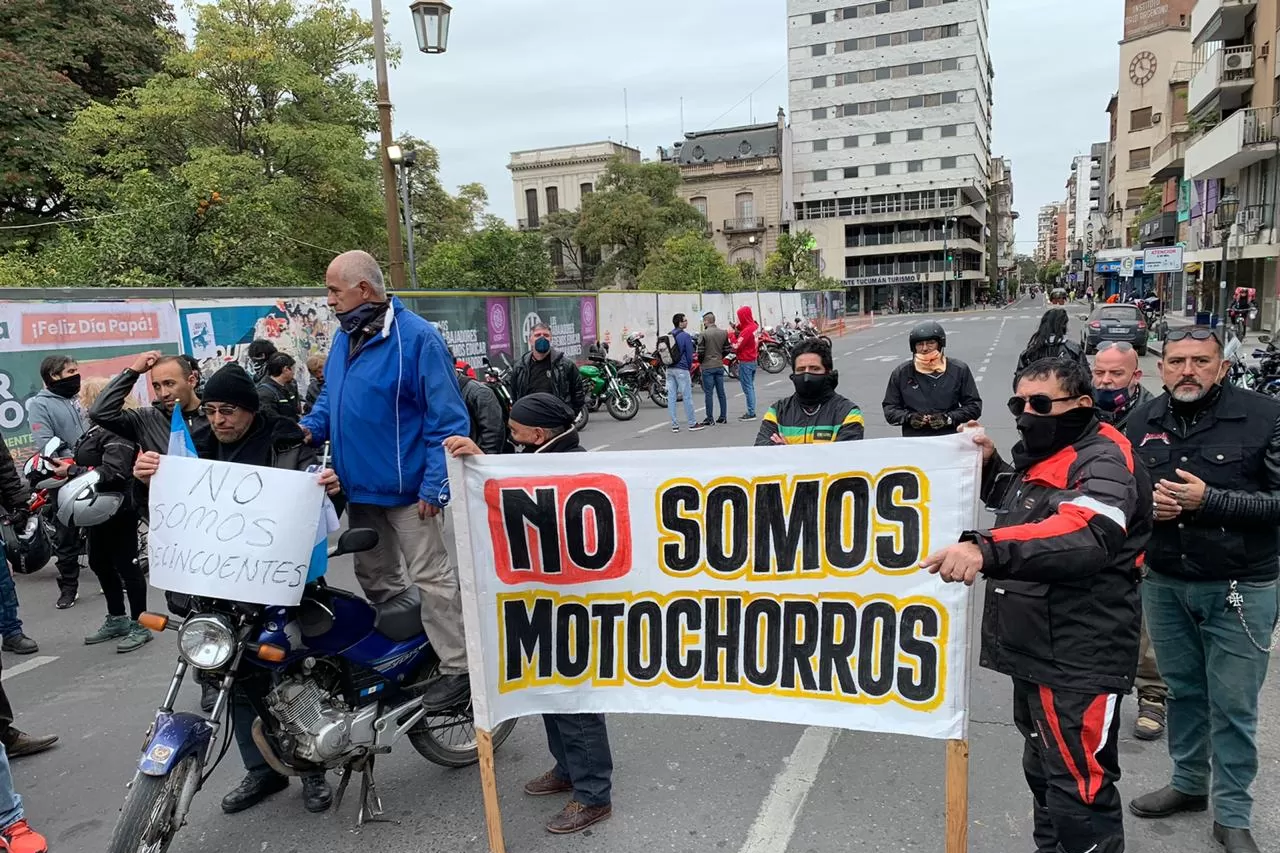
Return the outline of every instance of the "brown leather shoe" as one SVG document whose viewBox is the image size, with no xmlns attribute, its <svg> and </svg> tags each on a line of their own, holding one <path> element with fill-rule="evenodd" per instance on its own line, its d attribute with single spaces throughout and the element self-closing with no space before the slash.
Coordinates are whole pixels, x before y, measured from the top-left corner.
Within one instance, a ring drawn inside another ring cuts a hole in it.
<svg viewBox="0 0 1280 853">
<path fill-rule="evenodd" d="M 6 734 L 3 741 L 9 759 L 32 755 L 45 751 L 53 747 L 59 739 L 57 735 L 31 735 L 16 729 L 10 728 Z"/>
<path fill-rule="evenodd" d="M 524 791 L 528 796 L 544 796 L 569 792 L 574 788 L 569 780 L 560 778 L 552 769 L 525 784 Z"/>
<path fill-rule="evenodd" d="M 572 799 L 558 815 L 547 824 L 546 829 L 552 834 L 572 834 L 583 830 L 610 817 L 613 809 L 610 804 L 599 806 L 586 806 Z"/>
</svg>

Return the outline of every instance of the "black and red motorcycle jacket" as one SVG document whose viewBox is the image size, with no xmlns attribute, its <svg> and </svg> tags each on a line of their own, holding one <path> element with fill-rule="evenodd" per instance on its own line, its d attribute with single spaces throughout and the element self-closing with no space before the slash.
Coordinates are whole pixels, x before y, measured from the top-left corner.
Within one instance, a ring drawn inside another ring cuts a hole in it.
<svg viewBox="0 0 1280 853">
<path fill-rule="evenodd" d="M 1152 529 L 1152 488 L 1144 466 L 1135 465 L 1131 443 L 1110 424 L 1094 424 L 1073 444 L 1021 471 L 995 456 L 983 469 L 983 499 L 996 516 L 995 528 L 967 533 L 964 538 L 980 545 L 986 582 L 980 665 L 1042 686 L 1091 693 L 1126 693 L 1131 689 L 1137 665 L 1141 609 L 1139 587 L 1143 553 Z"/>
</svg>

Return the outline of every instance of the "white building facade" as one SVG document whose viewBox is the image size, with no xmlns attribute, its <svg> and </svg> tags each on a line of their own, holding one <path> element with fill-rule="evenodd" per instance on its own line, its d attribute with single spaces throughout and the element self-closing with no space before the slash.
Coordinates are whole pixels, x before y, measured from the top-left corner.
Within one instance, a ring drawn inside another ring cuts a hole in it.
<svg viewBox="0 0 1280 853">
<path fill-rule="evenodd" d="M 813 232 L 825 274 L 845 281 L 851 300 L 865 311 L 906 300 L 925 308 L 951 307 L 971 302 L 978 286 L 987 283 L 985 227 L 990 183 L 991 69 L 988 45 L 988 0 L 788 0 L 788 67 L 794 177 L 794 228 Z"/>
</svg>

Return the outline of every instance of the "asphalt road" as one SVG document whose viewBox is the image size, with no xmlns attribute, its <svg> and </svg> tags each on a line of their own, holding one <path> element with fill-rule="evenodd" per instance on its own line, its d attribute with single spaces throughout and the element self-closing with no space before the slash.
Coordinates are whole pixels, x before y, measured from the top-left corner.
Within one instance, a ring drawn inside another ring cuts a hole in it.
<svg viewBox="0 0 1280 853">
<path fill-rule="evenodd" d="M 523 720 L 498 755 L 497 767 L 508 850 L 532 853 L 555 851 L 785 853 L 943 850 L 943 744 L 931 741 L 765 723 L 640 715 L 614 715 L 609 722 L 616 762 L 613 819 L 576 838 L 551 837 L 541 828 L 561 803 L 522 796 L 520 785 L 551 766 L 539 720 Z M 87 572 L 78 606 L 59 613 L 52 567 L 18 580 L 27 632 L 42 645 L 35 657 L 4 656 L 4 682 L 23 730 L 60 733 L 62 744 L 48 753 L 14 761 L 14 777 L 33 825 L 48 834 L 54 853 L 93 853 L 104 850 L 135 765 L 141 740 L 173 669 L 174 635 L 166 634 L 133 655 L 116 655 L 111 646 L 85 647 L 80 639 L 97 627 L 105 611 L 101 595 Z M 376 848 L 381 853 L 468 853 L 487 849 L 477 769 L 446 770 L 425 762 L 407 745 L 379 763 L 379 786 L 388 815 L 399 822 L 355 828 L 355 796 L 338 811 L 315 817 L 302 810 L 298 786 L 241 815 L 223 816 L 218 801 L 242 774 L 234 748 L 202 791 L 172 853 L 223 853 L 228 850 L 286 853 Z M 977 668 L 975 647 L 972 683 L 970 849 L 976 853 L 1023 853 L 1031 849 L 1031 802 L 1020 773 L 1021 740 L 1011 724 L 1009 679 Z M 1005 406 L 1013 364 L 1044 306 L 1021 304 L 1005 309 L 936 316 L 948 330 L 948 355 L 970 363 L 985 397 L 987 430 L 1005 450 L 1016 436 Z M 907 331 L 920 315 L 887 318 L 835 342 L 842 392 L 862 405 L 870 438 L 890 436 L 879 406 L 889 371 L 908 356 Z M 704 447 L 711 453 L 752 443 L 758 424 L 738 424 L 673 436 L 666 413 L 646 401 L 635 420 L 619 424 L 600 412 L 582 436 L 586 447 L 597 450 Z M 1274 677 L 1264 690 L 1255 834 L 1261 840 L 1280 838 L 1280 742 Z M 1153 822 L 1129 821 L 1129 850 L 1175 853 L 1220 849 L 1210 840 L 1208 815 Z M 1141 743 L 1131 737 L 1135 702 L 1124 701 L 1121 790 L 1126 799 L 1166 783 L 1169 766 L 1165 742 Z M 760 375 L 760 410 L 789 391 L 787 375 Z M 355 590 L 349 564 L 334 566 L 329 579 Z M 730 417 L 743 413 L 743 400 L 731 384 Z M 1154 376 L 1154 357 L 1143 366 Z"/>
</svg>

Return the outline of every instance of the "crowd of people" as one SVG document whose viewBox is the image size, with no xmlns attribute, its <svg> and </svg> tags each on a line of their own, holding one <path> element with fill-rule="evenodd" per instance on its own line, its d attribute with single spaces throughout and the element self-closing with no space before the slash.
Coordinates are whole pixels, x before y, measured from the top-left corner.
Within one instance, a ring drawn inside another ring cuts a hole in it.
<svg viewBox="0 0 1280 853">
<path fill-rule="evenodd" d="M 927 556 L 922 565 L 948 583 L 987 578 L 980 663 L 1012 678 L 1012 720 L 1024 740 L 1023 769 L 1034 803 L 1034 842 L 1039 853 L 1118 853 L 1124 849 L 1118 737 L 1120 698 L 1137 686 L 1139 712 L 1133 734 L 1144 741 L 1167 736 L 1173 771 L 1169 785 L 1131 800 L 1129 812 L 1148 820 L 1214 808 L 1212 835 L 1231 853 L 1254 853 L 1251 786 L 1258 770 L 1257 703 L 1275 637 L 1280 493 L 1280 402 L 1225 384 L 1222 342 L 1211 330 L 1195 327 L 1170 331 L 1159 366 L 1165 391 L 1156 397 L 1142 387 L 1139 356 L 1128 343 L 1102 343 L 1092 366 L 1068 337 L 1066 311 L 1051 308 L 1017 363 L 1009 406 L 1020 437 L 1004 457 L 981 427 L 983 401 L 969 366 L 948 354 L 945 328 L 930 319 L 909 330 L 909 356 L 891 372 L 882 403 L 885 420 L 909 439 L 969 432 L 983 453 L 981 494 L 994 522 Z M 551 327 L 538 323 L 512 375 L 508 401 L 456 361 L 438 330 L 387 293 L 376 260 L 362 251 L 335 258 L 326 274 L 327 299 L 340 324 L 327 357 L 310 356 L 308 393 L 298 394 L 294 358 L 262 340 L 250 346 L 248 368 L 230 363 L 205 378 L 189 357 L 145 352 L 110 382 L 83 381 L 71 356 L 52 356 L 40 367 L 45 389 L 27 404 L 37 447 L 55 447 L 51 474 L 68 483 L 95 471 L 94 490 L 120 497 L 106 517 L 57 519 L 58 609 L 77 604 L 82 550 L 105 596 L 106 620 L 85 642 L 132 653 L 153 637 L 138 621 L 148 602 L 143 549 L 149 483 L 173 449 L 173 423 L 184 423 L 199 458 L 314 471 L 322 445 L 332 449 L 332 468 L 317 475 L 351 526 L 376 530 L 377 547 L 355 555 L 355 574 L 365 595 L 376 604 L 411 593 L 439 661 L 439 674 L 424 688 L 424 706 L 445 709 L 467 701 L 470 688 L 458 577 L 445 545 L 445 512 L 451 497 L 445 455 L 583 452 L 573 421 L 585 402 L 576 364 L 553 347 Z M 727 331 L 708 312 L 695 338 L 681 313 L 666 336 L 669 415 L 677 433 L 680 399 L 690 431 L 728 422 L 724 359 L 734 353 L 747 407 L 738 420 L 756 419 L 754 375 L 759 327 L 745 306 Z M 599 714 L 547 714 L 544 720 L 552 767 L 523 786 L 529 796 L 569 797 L 545 828 L 559 834 L 579 832 L 610 816 L 613 760 L 605 717 Z M 754 444 L 776 446 L 861 440 L 867 432 L 861 407 L 837 392 L 840 378 L 829 343 L 814 338 L 791 350 L 792 393 L 767 406 Z M 221 802 L 228 814 L 250 808 L 290 784 L 266 761 L 252 736 L 254 717 L 269 684 L 246 677 L 237 684 L 232 710 L 245 777 Z M 52 747 L 58 738 L 22 733 L 0 684 L 0 839 L 17 853 L 42 853 L 45 841 L 26 825 L 8 761 Z M 5 652 L 31 655 L 39 645 L 23 631 L 12 577 L 0 572 L 0 624 Z M 14 525 L 26 520 L 31 487 L 6 451 L 0 458 L 0 503 Z M 323 772 L 301 777 L 304 808 L 324 812 L 334 799 Z M 701 364 L 706 418 L 696 419 L 689 369 L 695 355 Z M 134 408 L 130 392 L 145 376 L 155 401 Z M 211 711 L 216 689 L 201 698 Z"/>
</svg>

